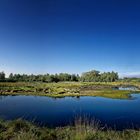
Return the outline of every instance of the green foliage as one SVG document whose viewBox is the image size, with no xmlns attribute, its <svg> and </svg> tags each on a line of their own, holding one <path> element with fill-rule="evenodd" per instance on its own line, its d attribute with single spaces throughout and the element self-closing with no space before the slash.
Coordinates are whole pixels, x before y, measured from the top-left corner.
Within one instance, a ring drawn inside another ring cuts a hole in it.
<svg viewBox="0 0 140 140">
<path fill-rule="evenodd" d="M 100 72 L 95 70 L 94 70 L 87 72 L 83 73 L 81 77 L 81 81 L 86 82 L 98 82 L 100 77 Z"/>
<path fill-rule="evenodd" d="M 12 73 L 10 74 L 8 79 L 6 80 L 8 81 L 15 82 L 13 81 L 18 82 L 45 82 L 49 83 L 54 82 L 60 82 L 69 81 L 74 82 L 78 81 L 85 82 L 113 82 L 117 80 L 118 80 L 118 73 L 116 73 L 112 71 L 113 72 L 108 72 L 100 73 L 100 71 L 93 70 L 91 71 L 83 73 L 80 77 L 78 74 L 70 74 L 66 73 L 54 74 L 35 75 L 31 74 L 32 75 L 20 74 L 12 74 Z M 3 72 L 1 74 L 0 72 L 0 76 L 1 80 L 4 80 L 5 78 L 5 76 Z"/>
<path fill-rule="evenodd" d="M 113 82 L 117 80 L 118 80 L 118 73 L 116 73 L 112 71 L 113 72 L 108 72 L 100 73 L 99 71 L 93 70 L 88 72 L 83 73 L 81 77 L 81 81 L 86 82 Z"/>
<path fill-rule="evenodd" d="M 1 82 L 5 81 L 5 73 L 4 72 L 0 72 L 0 80 Z"/>
<path fill-rule="evenodd" d="M 11 81 L 20 82 L 36 82 L 34 81 L 39 82 L 45 82 L 49 83 L 54 82 L 71 81 L 78 81 L 79 77 L 79 75 L 71 74 L 64 73 L 56 74 L 53 75 L 53 74 L 35 75 L 31 74 L 33 75 L 29 75 L 23 74 L 24 75 L 18 74 L 12 74 L 12 73 L 8 76 L 10 77 L 6 80 L 13 82 Z"/>
<path fill-rule="evenodd" d="M 91 70 L 93 71 L 85 72 L 80 76 L 77 74 L 59 73 L 61 74 L 48 74 L 48 73 L 43 75 L 41 74 L 37 75 L 31 74 L 32 75 L 22 74 L 15 74 L 11 73 L 8 78 L 5 77 L 5 73 L 4 72 L 0 72 L 0 82 L 44 82 L 48 83 L 57 82 L 90 82 L 113 82 L 117 81 L 124 82 L 140 82 L 140 78 L 130 77 L 124 77 L 123 79 L 119 79 L 118 73 L 113 71 L 111 72 L 106 72 L 100 73 L 102 72 L 95 70 Z"/>
</svg>

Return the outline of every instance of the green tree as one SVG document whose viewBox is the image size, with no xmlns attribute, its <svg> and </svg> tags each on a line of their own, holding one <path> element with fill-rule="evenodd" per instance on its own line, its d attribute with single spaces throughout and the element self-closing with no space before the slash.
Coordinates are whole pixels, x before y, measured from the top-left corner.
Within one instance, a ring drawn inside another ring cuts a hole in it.
<svg viewBox="0 0 140 140">
<path fill-rule="evenodd" d="M 5 73 L 4 72 L 0 72 L 0 81 L 5 81 Z"/>
</svg>

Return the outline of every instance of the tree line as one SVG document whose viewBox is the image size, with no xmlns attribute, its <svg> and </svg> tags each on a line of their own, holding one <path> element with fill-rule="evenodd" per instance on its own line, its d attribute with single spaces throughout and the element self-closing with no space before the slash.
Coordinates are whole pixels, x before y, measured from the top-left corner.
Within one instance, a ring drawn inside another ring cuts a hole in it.
<svg viewBox="0 0 140 140">
<path fill-rule="evenodd" d="M 100 71 L 92 70 L 93 71 L 86 72 L 82 74 L 80 80 L 83 82 L 113 82 L 119 79 L 118 73 L 113 71 L 111 72 L 107 72 L 101 73 Z"/>
<path fill-rule="evenodd" d="M 15 74 L 11 73 L 8 78 L 5 77 L 5 73 L 4 72 L 0 72 L 0 81 L 2 82 L 6 81 L 13 82 L 48 82 L 46 83 L 55 82 L 71 81 L 75 82 L 79 81 L 84 82 L 113 82 L 119 79 L 118 73 L 116 72 L 108 72 L 100 73 L 102 72 L 95 70 L 91 70 L 93 71 L 86 72 L 81 74 L 81 76 L 77 74 L 59 73 L 61 74 L 43 74 L 43 75 L 41 74 L 37 75 L 31 74 L 32 75 L 22 74 Z"/>
</svg>

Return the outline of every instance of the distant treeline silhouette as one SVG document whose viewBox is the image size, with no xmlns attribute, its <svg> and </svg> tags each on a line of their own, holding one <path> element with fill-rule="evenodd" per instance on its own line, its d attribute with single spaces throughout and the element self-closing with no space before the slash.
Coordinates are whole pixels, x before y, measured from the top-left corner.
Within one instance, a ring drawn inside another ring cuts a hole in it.
<svg viewBox="0 0 140 140">
<path fill-rule="evenodd" d="M 81 76 L 77 74 L 59 73 L 61 74 L 41 74 L 37 75 L 31 74 L 32 75 L 22 74 L 15 74 L 11 73 L 8 78 L 5 77 L 5 73 L 4 72 L 0 72 L 0 81 L 3 82 L 5 81 L 10 82 L 36 82 L 34 81 L 39 82 L 48 82 L 46 83 L 55 82 L 71 81 L 78 82 L 78 81 L 85 82 L 113 82 L 118 80 L 119 78 L 118 73 L 116 72 L 108 72 L 100 73 L 102 72 L 95 70 L 91 70 L 93 71 L 85 72 L 81 75 Z"/>
</svg>

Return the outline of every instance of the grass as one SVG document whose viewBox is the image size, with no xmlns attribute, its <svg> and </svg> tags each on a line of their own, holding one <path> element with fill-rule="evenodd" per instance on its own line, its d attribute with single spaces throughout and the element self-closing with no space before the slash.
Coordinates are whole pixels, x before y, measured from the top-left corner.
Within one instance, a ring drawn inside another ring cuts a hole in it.
<svg viewBox="0 0 140 140">
<path fill-rule="evenodd" d="M 77 120 L 76 120 L 73 126 L 69 126 L 53 128 L 41 127 L 35 125 L 30 122 L 25 121 L 20 119 L 11 121 L 5 121 L 1 120 L 0 123 L 0 140 L 140 140 L 140 130 L 131 130 L 117 131 L 109 129 L 104 131 L 101 127 L 100 128 L 99 122 L 93 121 L 89 122 L 88 120 L 84 121 L 80 118 Z"/>
<path fill-rule="evenodd" d="M 53 97 L 58 98 L 56 97 L 77 96 L 98 96 L 110 98 L 125 99 L 129 98 L 130 97 L 130 93 L 132 93 L 132 91 L 116 90 L 111 89 L 114 87 L 123 86 L 134 86 L 140 88 L 140 83 L 136 82 L 131 82 L 127 83 L 123 82 L 101 83 L 97 82 L 98 83 L 87 82 L 83 83 L 79 82 L 72 82 L 54 83 L 43 83 L 33 82 L 35 83 L 17 82 L 13 83 L 3 82 L 5 83 L 0 83 L 0 95 L 33 95 L 46 96 Z M 135 92 L 140 92 L 139 90 Z"/>
</svg>

